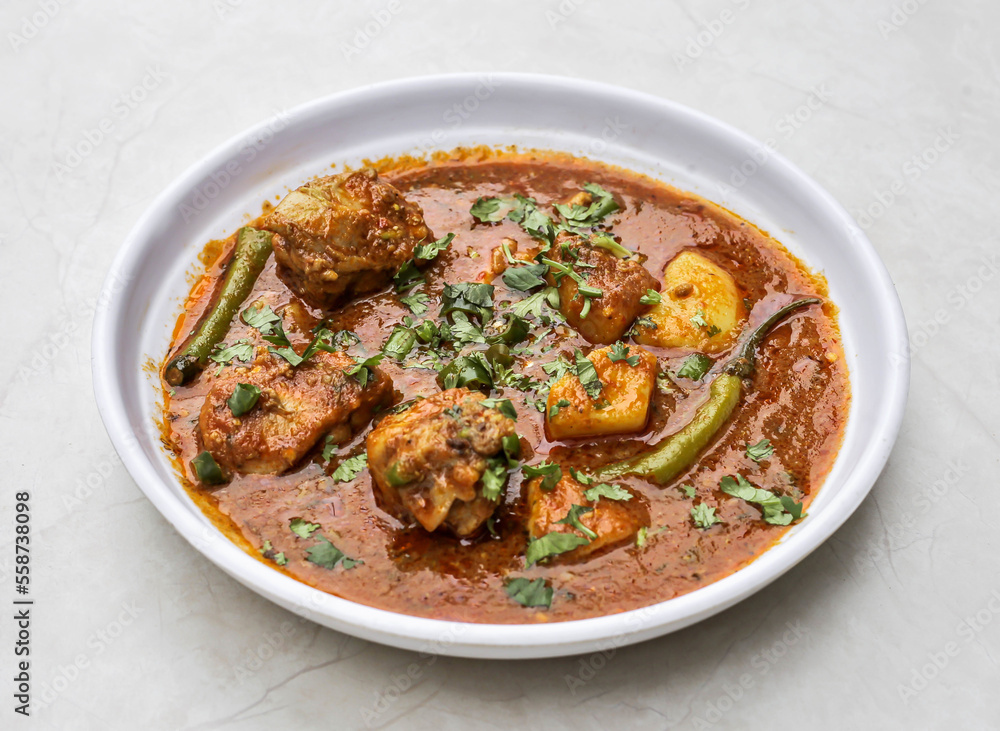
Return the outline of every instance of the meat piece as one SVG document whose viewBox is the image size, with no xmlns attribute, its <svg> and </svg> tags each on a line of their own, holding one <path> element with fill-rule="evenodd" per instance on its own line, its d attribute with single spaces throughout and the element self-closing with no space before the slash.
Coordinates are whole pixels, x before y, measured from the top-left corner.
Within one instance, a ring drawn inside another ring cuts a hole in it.
<svg viewBox="0 0 1000 731">
<path fill-rule="evenodd" d="M 297 463 L 326 434 L 331 434 L 335 441 L 342 442 L 362 429 L 379 409 L 391 402 L 393 391 L 391 380 L 374 367 L 366 385 L 362 387 L 357 379 L 344 372 L 356 364 L 346 353 L 317 352 L 309 360 L 294 368 L 284 359 L 261 350 L 248 368 L 229 368 L 214 384 L 207 395 L 201 411 L 199 425 L 204 446 L 225 470 L 246 473 L 281 473 Z M 245 414 L 236 418 L 227 402 L 240 382 L 260 388 L 258 402 Z"/>
<path fill-rule="evenodd" d="M 648 510 L 644 503 L 633 495 L 631 500 L 614 500 L 602 497 L 595 501 L 588 501 L 584 493 L 591 485 L 580 484 L 565 468 L 562 477 L 551 491 L 542 490 L 543 477 L 534 478 L 528 483 L 527 494 L 529 513 L 527 528 L 532 539 L 537 539 L 552 532 L 582 534 L 572 526 L 557 522 L 566 518 L 574 504 L 593 508 L 592 512 L 584 513 L 579 521 L 598 536 L 587 543 L 558 556 L 560 559 L 579 560 L 601 549 L 633 540 L 640 529 L 650 524 Z"/>
<path fill-rule="evenodd" d="M 314 306 L 327 309 L 346 296 L 363 294 L 382 288 L 407 260 L 411 259 L 417 242 L 434 238 L 425 223 L 421 207 L 407 201 L 395 187 L 379 179 L 375 170 L 363 169 L 355 172 L 317 179 L 288 194 L 266 219 L 265 228 L 274 232 L 273 247 L 279 275 L 297 295 Z"/>
<path fill-rule="evenodd" d="M 586 297 L 580 293 L 578 283 L 569 275 L 558 276 L 558 270 L 552 269 L 548 275 L 550 283 L 558 287 L 560 296 L 560 309 L 570 325 L 592 344 L 609 344 L 619 340 L 639 314 L 647 308 L 638 301 L 650 289 L 659 290 L 660 284 L 642 265 L 634 254 L 628 258 L 620 258 L 610 250 L 588 243 L 592 240 L 562 233 L 550 253 L 550 258 L 573 268 L 575 274 L 585 279 L 585 286 L 601 290 L 600 296 L 590 298 L 590 311 L 586 311 Z"/>
<path fill-rule="evenodd" d="M 493 408 L 482 405 L 483 395 L 462 387 L 444 391 L 419 401 L 406 411 L 388 416 L 367 436 L 369 468 L 388 510 L 403 518 L 413 517 L 429 532 L 444 526 L 460 537 L 473 533 L 492 515 L 497 503 L 482 496 L 480 481 L 487 467 L 487 458 L 501 453 L 503 437 L 515 434 L 515 421 Z"/>
</svg>

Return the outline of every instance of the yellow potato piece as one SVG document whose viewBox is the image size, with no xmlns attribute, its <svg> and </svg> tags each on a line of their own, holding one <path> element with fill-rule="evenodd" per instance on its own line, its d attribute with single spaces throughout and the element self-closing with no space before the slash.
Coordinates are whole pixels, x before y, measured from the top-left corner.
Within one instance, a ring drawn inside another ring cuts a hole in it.
<svg viewBox="0 0 1000 731">
<path fill-rule="evenodd" d="M 647 315 L 656 325 L 656 329 L 637 327 L 634 339 L 639 343 L 663 347 L 686 348 L 711 353 L 719 352 L 730 347 L 746 315 L 745 308 L 732 275 L 700 254 L 686 250 L 674 258 L 665 270 L 661 302 L 653 306 Z"/>
<path fill-rule="evenodd" d="M 550 438 L 557 439 L 631 433 L 641 431 L 646 425 L 657 372 L 656 357 L 642 348 L 629 345 L 628 358 L 638 357 L 639 361 L 633 366 L 625 360 L 611 361 L 610 354 L 614 346 L 594 350 L 588 355 L 602 384 L 601 391 L 594 400 L 588 394 L 575 372 L 566 374 L 553 385 L 548 396 L 546 412 L 547 431 Z"/>
</svg>

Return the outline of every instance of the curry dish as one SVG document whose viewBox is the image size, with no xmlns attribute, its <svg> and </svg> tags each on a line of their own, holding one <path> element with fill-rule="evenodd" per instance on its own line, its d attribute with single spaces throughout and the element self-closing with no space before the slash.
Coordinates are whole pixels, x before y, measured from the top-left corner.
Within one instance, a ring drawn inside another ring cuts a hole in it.
<svg viewBox="0 0 1000 731">
<path fill-rule="evenodd" d="M 290 193 L 228 239 L 205 246 L 201 273 L 176 324 L 173 346 L 163 362 L 165 439 L 193 499 L 229 537 L 258 559 L 300 581 L 352 601 L 410 615 L 471 622 L 530 623 L 594 617 L 659 603 L 721 579 L 759 556 L 805 514 L 837 454 L 851 397 L 834 308 L 823 284 L 768 235 L 717 205 L 632 172 L 553 152 L 459 150 L 427 160 L 395 159 L 313 180 Z"/>
</svg>

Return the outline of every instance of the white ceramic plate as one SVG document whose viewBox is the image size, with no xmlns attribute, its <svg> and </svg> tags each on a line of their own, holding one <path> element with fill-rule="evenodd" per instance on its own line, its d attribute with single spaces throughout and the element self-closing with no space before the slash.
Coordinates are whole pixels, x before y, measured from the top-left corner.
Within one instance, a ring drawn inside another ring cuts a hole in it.
<svg viewBox="0 0 1000 731">
<path fill-rule="evenodd" d="M 469 657 L 518 658 L 566 655 L 633 643 L 678 630 L 729 607 L 776 579 L 827 539 L 861 503 L 883 467 L 895 439 L 904 409 L 909 375 L 907 336 L 900 304 L 884 266 L 861 230 L 834 199 L 791 163 L 748 136 L 705 115 L 658 98 L 620 88 L 566 78 L 505 74 L 479 76 L 463 74 L 403 80 L 342 93 L 280 114 L 213 151 L 169 187 L 144 214 L 121 248 L 102 292 L 93 330 L 93 371 L 97 401 L 111 439 L 136 483 L 177 530 L 211 561 L 246 586 L 286 608 L 329 627 L 367 639 L 414 650 Z M 480 625 L 430 620 L 375 609 L 322 593 L 267 567 L 226 540 L 187 497 L 163 452 L 153 422 L 159 408 L 157 377 L 142 368 L 148 357 L 159 363 L 168 347 L 171 331 L 202 244 L 237 229 L 261 203 L 330 170 L 330 165 L 476 144 L 555 149 L 627 167 L 714 200 L 768 231 L 829 281 L 831 298 L 840 308 L 840 324 L 851 377 L 853 400 L 842 450 L 806 518 L 760 558 L 731 576 L 689 594 L 639 610 L 597 618 L 543 625 Z"/>
</svg>

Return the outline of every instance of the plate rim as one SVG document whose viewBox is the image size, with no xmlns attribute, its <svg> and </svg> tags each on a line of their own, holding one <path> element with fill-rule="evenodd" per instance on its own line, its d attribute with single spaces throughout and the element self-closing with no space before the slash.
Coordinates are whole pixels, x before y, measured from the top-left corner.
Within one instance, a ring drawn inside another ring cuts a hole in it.
<svg viewBox="0 0 1000 731">
<path fill-rule="evenodd" d="M 875 280 L 886 328 L 893 337 L 895 377 L 883 393 L 881 418 L 871 429 L 874 438 L 825 509 L 741 569 L 695 591 L 642 608 L 590 618 L 539 624 L 478 624 L 412 616 L 377 608 L 321 592 L 257 561 L 227 539 L 220 540 L 205 529 L 204 517 L 188 495 L 189 507 L 175 497 L 137 446 L 120 383 L 115 323 L 122 318 L 125 298 L 115 291 L 123 276 L 141 262 L 142 243 L 165 210 L 177 210 L 170 202 L 181 199 L 208 171 L 217 169 L 249 139 L 264 132 L 272 122 L 266 119 L 220 144 L 191 165 L 155 198 L 136 222 L 116 254 L 98 297 L 91 340 L 92 378 L 99 411 L 113 445 L 133 480 L 166 520 L 203 556 L 248 588 L 303 617 L 355 636 L 406 649 L 473 658 L 537 658 L 569 655 L 609 646 L 620 647 L 678 630 L 727 609 L 776 580 L 826 541 L 858 508 L 884 468 L 901 427 L 908 391 L 910 371 L 908 337 L 902 306 L 888 270 L 864 232 L 835 198 L 801 169 L 771 147 L 767 162 L 803 186 L 806 193 L 841 221 Z M 506 86 L 524 86 L 627 100 L 664 115 L 685 119 L 741 143 L 748 151 L 767 147 L 762 142 L 723 121 L 677 102 L 630 88 L 571 77 L 525 73 L 471 72 L 402 78 L 354 88 L 305 102 L 283 113 L 290 129 L 315 115 L 398 92 L 453 86 L 460 90 L 488 75 Z"/>
</svg>

